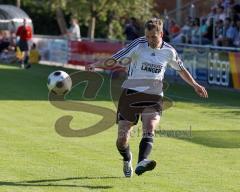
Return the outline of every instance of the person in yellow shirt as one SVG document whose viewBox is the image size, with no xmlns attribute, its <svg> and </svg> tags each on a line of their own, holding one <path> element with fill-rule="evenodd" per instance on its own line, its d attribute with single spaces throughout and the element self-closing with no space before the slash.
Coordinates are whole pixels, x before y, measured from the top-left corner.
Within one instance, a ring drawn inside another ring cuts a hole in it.
<svg viewBox="0 0 240 192">
<path fill-rule="evenodd" d="M 41 57 L 40 53 L 39 52 L 36 48 L 36 44 L 34 43 L 33 43 L 30 51 L 29 58 L 29 64 L 35 64 L 39 63 L 39 61 Z"/>
<path fill-rule="evenodd" d="M 23 57 L 23 55 L 19 47 L 17 45 L 16 50 L 16 58 L 18 59 L 19 63 L 20 61 Z"/>
</svg>

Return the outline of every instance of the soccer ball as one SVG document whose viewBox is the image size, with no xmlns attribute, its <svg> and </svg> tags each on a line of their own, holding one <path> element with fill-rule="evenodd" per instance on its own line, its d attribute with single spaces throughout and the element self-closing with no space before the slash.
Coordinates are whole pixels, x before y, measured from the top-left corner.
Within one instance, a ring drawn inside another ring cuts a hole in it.
<svg viewBox="0 0 240 192">
<path fill-rule="evenodd" d="M 72 85 L 72 81 L 70 77 L 66 72 L 62 71 L 58 70 L 60 71 L 55 71 L 51 73 L 48 77 L 47 88 L 48 86 L 49 91 L 50 91 L 57 95 L 63 95 L 67 93 L 71 90 Z"/>
</svg>

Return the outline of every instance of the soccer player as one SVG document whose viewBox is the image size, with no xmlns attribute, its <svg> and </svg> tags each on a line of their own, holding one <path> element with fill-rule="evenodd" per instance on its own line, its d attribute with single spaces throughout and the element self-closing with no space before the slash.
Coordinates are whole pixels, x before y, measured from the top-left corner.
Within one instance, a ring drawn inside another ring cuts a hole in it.
<svg viewBox="0 0 240 192">
<path fill-rule="evenodd" d="M 23 56 L 20 62 L 21 62 L 21 66 L 22 68 L 26 67 L 23 65 L 27 64 L 26 68 L 28 68 L 32 66 L 28 64 L 29 54 L 29 46 L 28 42 L 32 39 L 32 30 L 31 26 L 27 25 L 27 20 L 25 17 L 23 20 L 23 25 L 19 26 L 15 35 L 20 37 L 20 39 L 17 44 L 17 45 L 22 53 L 23 53 Z"/>
<path fill-rule="evenodd" d="M 138 162 L 136 166 L 135 173 L 140 175 L 147 171 L 153 170 L 156 165 L 156 161 L 147 159 L 153 146 L 154 131 L 160 120 L 163 106 L 163 91 L 162 89 L 165 70 L 168 65 L 177 70 L 182 79 L 192 86 L 196 92 L 200 97 L 207 98 L 208 96 L 206 89 L 195 81 L 189 72 L 187 71 L 174 48 L 162 40 L 163 36 L 163 20 L 154 17 L 145 23 L 145 36 L 139 38 L 130 43 L 127 47 L 114 54 L 111 59 L 116 61 L 120 61 L 124 58 L 130 58 L 131 62 L 128 69 L 128 78 L 124 82 L 122 86 L 123 90 L 119 100 L 117 113 L 118 133 L 118 137 L 116 143 L 117 148 L 123 159 L 123 170 L 125 177 L 130 177 L 133 175 L 132 160 L 133 156 L 130 150 L 129 143 L 130 133 L 132 126 L 138 124 L 139 115 L 141 115 L 142 125 L 142 138 L 139 147 Z"/>
</svg>

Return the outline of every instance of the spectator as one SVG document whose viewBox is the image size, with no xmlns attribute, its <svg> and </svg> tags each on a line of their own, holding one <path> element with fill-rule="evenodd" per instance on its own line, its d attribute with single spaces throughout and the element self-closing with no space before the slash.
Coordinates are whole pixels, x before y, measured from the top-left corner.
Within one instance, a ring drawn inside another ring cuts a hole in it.
<svg viewBox="0 0 240 192">
<path fill-rule="evenodd" d="M 201 21 L 199 30 L 200 32 L 200 44 L 206 45 L 207 44 L 211 44 L 210 40 L 205 37 L 206 34 L 207 36 L 208 30 L 207 20 L 206 18 L 202 18 Z"/>
<path fill-rule="evenodd" d="M 212 11 L 213 9 L 215 13 L 214 15 L 217 17 L 218 17 L 218 16 L 219 13 L 217 13 L 222 11 L 218 8 L 222 8 L 224 13 L 226 13 L 227 8 L 226 10 L 226 4 L 225 0 L 215 0 L 215 4 L 211 7 Z M 215 19 L 219 20 L 219 18 L 217 18 Z"/>
<path fill-rule="evenodd" d="M 213 26 L 214 18 L 208 18 L 206 25 L 207 23 L 207 29 L 206 33 L 202 35 L 203 38 L 207 38 L 205 39 L 210 43 L 214 42 L 213 41 Z"/>
<path fill-rule="evenodd" d="M 200 20 L 199 18 L 195 18 L 193 24 L 193 26 L 191 30 L 191 35 L 192 39 L 191 40 L 193 44 L 200 44 L 200 34 L 201 36 L 200 29 Z"/>
<path fill-rule="evenodd" d="M 216 8 L 220 6 L 225 6 L 225 1 L 223 0 L 215 0 L 215 4 L 210 8 L 214 9 L 218 9 Z"/>
<path fill-rule="evenodd" d="M 0 61 L 4 63 L 11 63 L 15 61 L 16 61 L 15 54 L 15 47 L 13 43 L 12 44 L 11 39 L 10 32 L 8 31 L 0 31 Z"/>
<path fill-rule="evenodd" d="M 170 39 L 168 30 L 164 27 L 163 28 L 163 34 L 164 32 L 163 40 L 166 42 L 170 42 Z"/>
<path fill-rule="evenodd" d="M 220 20 L 224 21 L 226 17 L 226 15 L 224 11 L 224 7 L 222 6 L 217 6 L 216 11 L 216 18 L 215 16 L 216 21 Z"/>
<path fill-rule="evenodd" d="M 23 54 L 18 46 L 17 45 L 15 55 L 18 62 L 21 62 L 23 59 Z"/>
<path fill-rule="evenodd" d="M 4 50 L 8 49 L 8 48 L 10 45 L 10 40 L 7 36 L 6 31 L 1 31 L 0 38 L 0 52 L 1 54 Z"/>
<path fill-rule="evenodd" d="M 71 21 L 71 26 L 68 30 L 68 33 L 67 34 L 70 40 L 81 40 L 81 36 L 80 29 L 78 22 L 79 21 L 75 18 L 72 18 Z"/>
<path fill-rule="evenodd" d="M 229 17 L 225 19 L 224 23 L 223 32 L 223 36 L 222 38 L 218 38 L 217 41 L 217 45 L 220 46 L 233 46 L 233 42 L 235 37 L 237 34 L 237 30 L 235 26 L 233 21 L 232 21 Z"/>
<path fill-rule="evenodd" d="M 139 37 L 139 32 L 140 30 L 138 25 L 137 22 L 136 18 L 132 17 L 131 17 L 129 21 L 127 22 L 125 26 L 124 33 L 126 35 L 126 39 L 130 41 L 131 41 Z"/>
<path fill-rule="evenodd" d="M 224 34 L 223 35 L 224 31 L 224 25 L 223 20 L 219 20 L 216 22 L 215 29 L 215 40 L 214 44 L 217 45 L 218 39 L 222 39 Z"/>
<path fill-rule="evenodd" d="M 226 12 L 229 17 L 230 13 L 230 11 L 231 13 L 233 9 L 234 11 L 235 12 L 239 14 L 240 12 L 240 5 L 239 4 L 234 1 L 236 0 L 225 0 L 224 5 Z"/>
<path fill-rule="evenodd" d="M 216 16 L 216 7 L 212 7 L 211 10 L 211 11 L 207 16 L 208 20 L 212 18 L 214 18 L 215 20 Z"/>
<path fill-rule="evenodd" d="M 180 33 L 181 29 L 177 24 L 175 21 L 175 20 L 172 19 L 170 22 L 169 31 L 171 39 L 172 38 L 176 37 L 179 33 Z"/>
<path fill-rule="evenodd" d="M 181 32 L 175 37 L 172 40 L 173 43 L 190 43 L 191 41 L 191 29 L 193 24 L 192 19 L 189 15 L 185 21 L 185 25 L 181 28 Z"/>
<path fill-rule="evenodd" d="M 34 43 L 33 43 L 30 51 L 29 60 L 30 65 L 31 64 L 35 64 L 39 63 L 39 61 L 41 57 L 41 56 L 39 52 L 36 48 L 36 44 Z"/>
<path fill-rule="evenodd" d="M 240 21 L 240 18 L 238 12 L 237 13 L 236 9 L 232 8 L 230 10 L 229 16 L 234 23 L 236 23 L 239 19 Z"/>
<path fill-rule="evenodd" d="M 22 69 L 23 68 L 25 68 L 25 64 L 26 64 L 26 68 L 30 68 L 31 66 L 32 65 L 28 64 L 29 54 L 29 42 L 32 38 L 32 30 L 31 26 L 27 25 L 27 20 L 25 17 L 23 20 L 23 25 L 22 25 L 17 29 L 16 36 L 19 36 L 20 38 L 20 39 L 17 44 L 17 45 L 22 53 L 23 53 L 23 56 L 21 60 L 20 60 Z"/>
<path fill-rule="evenodd" d="M 234 43 L 233 41 L 234 46 L 239 47 L 240 47 L 240 21 L 239 19 L 236 23 L 236 26 L 237 32 L 234 38 Z"/>
</svg>

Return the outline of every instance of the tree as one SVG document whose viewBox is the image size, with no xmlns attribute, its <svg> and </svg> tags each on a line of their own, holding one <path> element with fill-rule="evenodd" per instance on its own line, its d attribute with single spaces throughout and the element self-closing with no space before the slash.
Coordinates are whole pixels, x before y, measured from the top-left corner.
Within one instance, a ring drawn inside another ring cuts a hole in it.
<svg viewBox="0 0 240 192">
<path fill-rule="evenodd" d="M 106 14 L 107 10 L 109 9 L 109 5 L 115 2 L 113 1 L 115 0 L 71 0 L 67 1 L 67 7 L 68 11 L 72 13 L 72 14 L 81 18 L 84 20 L 84 23 L 88 23 L 88 37 L 92 39 L 94 38 L 95 34 L 96 20 Z"/>
<path fill-rule="evenodd" d="M 130 17 L 136 17 L 140 22 L 144 22 L 148 18 L 156 14 L 153 9 L 155 0 L 87 0 L 25 0 L 21 2 L 21 8 L 33 19 L 34 23 L 34 28 L 38 34 L 51 34 L 58 35 L 59 33 L 64 34 L 67 28 L 65 19 L 68 20 L 70 15 L 79 19 L 81 26 L 84 30 L 80 30 L 83 32 L 90 38 L 93 39 L 95 36 L 103 38 L 120 39 L 124 39 L 123 30 L 123 26 L 126 19 Z M 1 0 L 5 3 L 9 3 L 15 5 L 18 0 Z"/>
<path fill-rule="evenodd" d="M 62 12 L 62 19 L 64 23 L 65 19 L 65 15 L 64 12 L 61 7 L 63 7 L 61 3 L 59 3 L 59 0 L 50 0 L 52 1 L 44 0 L 39 0 L 35 1 L 29 0 L 25 0 L 21 2 L 21 9 L 22 9 L 29 15 L 33 22 L 34 29 L 34 33 L 38 34 L 55 35 L 63 34 L 66 29 L 66 25 L 62 27 L 59 24 L 59 17 L 57 17 L 57 7 L 60 7 Z"/>
<path fill-rule="evenodd" d="M 149 17 L 152 16 L 153 0 L 146 1 L 144 0 L 68 0 L 66 3 L 66 10 L 76 16 L 80 18 L 84 23 L 88 25 L 88 37 L 93 39 L 95 35 L 96 21 L 101 22 L 106 22 L 107 26 L 106 26 L 108 33 L 112 33 L 113 25 L 117 26 L 117 20 L 120 26 L 120 19 L 126 17 L 134 16 L 139 19 L 144 20 Z M 107 36 L 112 36 L 112 34 L 107 34 Z"/>
<path fill-rule="evenodd" d="M 16 0 L 16 6 L 20 8 L 21 6 L 21 0 Z"/>
<path fill-rule="evenodd" d="M 54 0 L 55 3 L 54 6 L 55 4 L 54 8 L 55 6 L 56 18 L 62 35 L 63 35 L 67 33 L 67 27 L 63 11 L 62 9 L 63 5 L 64 2 L 60 0 Z"/>
</svg>

